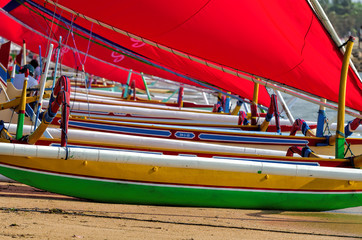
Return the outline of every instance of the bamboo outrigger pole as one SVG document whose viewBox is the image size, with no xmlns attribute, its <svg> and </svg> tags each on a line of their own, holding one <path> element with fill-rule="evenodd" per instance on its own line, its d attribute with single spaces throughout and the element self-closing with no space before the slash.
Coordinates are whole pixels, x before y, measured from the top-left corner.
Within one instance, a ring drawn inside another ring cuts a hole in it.
<svg viewBox="0 0 362 240">
<path fill-rule="evenodd" d="M 254 87 L 253 100 L 251 107 L 251 123 L 252 125 L 256 125 L 257 121 L 257 107 L 258 103 L 259 87 L 259 83 L 254 83 Z"/>
<path fill-rule="evenodd" d="M 23 86 L 20 103 L 19 108 L 18 116 L 18 120 L 16 134 L 16 138 L 18 141 L 21 137 L 22 139 L 23 131 L 23 127 L 25 118 L 26 100 L 26 92 L 28 80 L 29 71 L 27 68 L 24 74 L 25 77 L 24 78 Z M 26 62 L 26 44 L 24 39 L 23 41 L 23 51 L 22 62 L 22 66 L 25 66 Z"/>
<path fill-rule="evenodd" d="M 57 67 L 59 59 L 60 52 L 61 48 L 62 36 L 60 36 L 59 39 L 59 43 L 57 51 L 57 53 L 55 61 L 54 72 L 53 81 L 52 88 L 53 90 L 55 85 L 56 79 Z"/>
<path fill-rule="evenodd" d="M 340 81 L 339 93 L 338 110 L 337 126 L 336 133 L 335 156 L 336 159 L 339 159 L 344 158 L 344 147 L 345 137 L 344 133 L 345 111 L 345 104 L 346 88 L 349 65 L 350 58 L 354 42 L 354 38 L 350 37 L 347 42 L 346 53 L 345 51 L 342 67 Z"/>
<path fill-rule="evenodd" d="M 23 51 L 22 55 L 24 55 L 22 57 L 21 66 L 25 66 L 26 64 L 26 43 L 24 39 L 23 41 Z"/>
<path fill-rule="evenodd" d="M 123 98 L 127 99 L 128 95 L 130 80 L 132 75 L 132 71 L 134 70 L 130 69 L 129 72 L 127 79 L 127 81 L 126 85 L 124 89 Z"/>
<path fill-rule="evenodd" d="M 45 69 L 43 74 L 41 76 L 40 84 L 39 98 L 37 106 L 33 109 L 36 110 L 36 119 L 34 119 L 34 132 L 37 126 L 37 120 L 39 116 L 41 110 L 43 99 L 44 91 L 49 68 L 51 57 L 53 50 L 53 44 L 50 44 L 49 49 L 48 55 L 46 61 Z"/>
<path fill-rule="evenodd" d="M 144 77 L 143 72 L 141 72 L 141 75 L 145 88 L 148 100 L 151 100 L 151 98 L 148 87 L 146 80 Z"/>
<path fill-rule="evenodd" d="M 29 71 L 30 70 L 26 69 L 23 85 L 23 87 L 21 97 L 20 106 L 19 104 L 18 120 L 16 134 L 16 139 L 18 140 L 22 138 L 23 132 L 23 128 L 25 117 L 26 99 L 26 92 L 28 80 Z"/>
</svg>

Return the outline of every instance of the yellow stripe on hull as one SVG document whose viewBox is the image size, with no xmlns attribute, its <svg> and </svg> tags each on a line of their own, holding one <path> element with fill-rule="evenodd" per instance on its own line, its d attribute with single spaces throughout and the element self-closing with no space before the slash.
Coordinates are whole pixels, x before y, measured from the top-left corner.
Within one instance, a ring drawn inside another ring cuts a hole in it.
<svg viewBox="0 0 362 240">
<path fill-rule="evenodd" d="M 56 173 L 70 174 L 87 177 L 93 177 L 118 180 L 125 180 L 138 182 L 159 183 L 219 187 L 242 188 L 273 190 L 312 191 L 362 191 L 362 181 L 335 180 L 304 177 L 284 176 L 260 174 L 210 170 L 200 169 L 191 169 L 171 167 L 161 167 L 149 165 L 102 162 L 78 160 L 69 160 L 21 157 L 0 155 L 1 163 L 38 170 L 43 170 Z"/>
</svg>

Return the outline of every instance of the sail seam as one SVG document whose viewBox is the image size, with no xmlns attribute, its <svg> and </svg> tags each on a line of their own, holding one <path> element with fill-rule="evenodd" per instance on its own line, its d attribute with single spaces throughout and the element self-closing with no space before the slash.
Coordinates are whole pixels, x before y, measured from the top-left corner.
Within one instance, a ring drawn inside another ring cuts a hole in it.
<svg viewBox="0 0 362 240">
<path fill-rule="evenodd" d="M 202 11 L 211 1 L 212 0 L 208 0 L 201 8 L 189 17 L 183 21 L 183 22 L 175 26 L 169 30 L 162 33 L 159 35 L 162 35 L 168 32 L 170 32 L 178 28 L 183 25 L 187 22 L 192 18 Z"/>
<path fill-rule="evenodd" d="M 302 46 L 300 54 L 301 54 L 302 58 L 303 59 L 288 71 L 283 74 L 285 74 L 289 73 L 293 71 L 301 65 L 304 61 L 303 54 L 306 43 L 306 39 L 309 33 L 312 26 L 312 24 L 314 20 L 314 16 L 313 14 L 308 28 L 305 34 L 303 41 L 303 46 Z M 283 75 L 282 73 L 281 75 Z"/>
</svg>

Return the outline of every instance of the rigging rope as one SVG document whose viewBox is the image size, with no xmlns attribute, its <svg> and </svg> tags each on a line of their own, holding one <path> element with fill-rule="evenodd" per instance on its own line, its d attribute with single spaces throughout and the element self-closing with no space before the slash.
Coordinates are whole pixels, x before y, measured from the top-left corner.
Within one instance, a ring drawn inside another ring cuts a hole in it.
<svg viewBox="0 0 362 240">
<path fill-rule="evenodd" d="M 230 94 L 225 91 L 222 91 L 213 85 L 190 77 L 179 73 L 167 68 L 154 63 L 147 59 L 131 52 L 128 50 L 112 42 L 103 39 L 104 42 L 107 42 L 108 46 L 94 40 L 90 40 L 94 43 L 115 52 L 126 56 L 130 58 L 165 71 L 173 74 L 177 76 L 188 80 L 194 83 L 196 83 L 206 88 L 211 89 L 215 91 L 239 100 L 244 100 L 243 98 L 235 95 Z M 23 0 L 27 3 L 45 13 L 49 14 L 51 11 L 38 5 L 33 2 L 28 0 Z M 73 11 L 68 11 L 66 8 L 65 10 L 72 14 L 75 14 L 76 16 L 84 18 L 84 17 Z M 89 38 L 75 32 L 73 33 L 77 35 L 88 40 Z M 45 18 L 42 14 L 32 9 L 30 9 L 39 15 Z M 98 22 L 90 21 L 100 25 L 104 27 L 104 24 L 100 24 Z M 228 71 L 222 67 L 222 71 L 228 73 Z M 22 3 L 25 7 L 30 8 L 23 3 Z M 61 24 L 57 26 L 64 28 Z M 236 76 L 241 77 L 238 72 Z M 255 78 L 252 78 L 252 81 L 255 82 Z M 66 20 L 61 20 L 64 24 Z M 189 55 L 190 60 L 194 60 Z M 80 30 L 85 33 L 84 29 Z M 127 36 L 132 37 L 128 33 Z M 52 20 L 48 18 L 49 22 Z M 60 21 L 59 16 L 57 17 Z M 57 4 L 53 2 L 52 4 Z M 137 39 L 139 37 L 134 37 Z M 140 40 L 144 42 L 143 39 Z M 89 20 L 88 18 L 85 19 Z M 111 29 L 114 30 L 116 29 Z"/>
</svg>

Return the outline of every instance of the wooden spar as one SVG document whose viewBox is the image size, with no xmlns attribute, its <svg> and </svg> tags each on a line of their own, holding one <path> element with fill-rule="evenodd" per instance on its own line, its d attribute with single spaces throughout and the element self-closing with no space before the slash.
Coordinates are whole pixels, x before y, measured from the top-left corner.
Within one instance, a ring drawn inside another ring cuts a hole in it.
<svg viewBox="0 0 362 240">
<path fill-rule="evenodd" d="M 237 102 L 235 107 L 231 113 L 231 115 L 239 115 L 240 110 L 243 103 L 240 101 Z"/>
<path fill-rule="evenodd" d="M 40 73 L 40 77 L 42 74 L 42 60 L 41 49 L 41 45 L 39 45 L 39 61 Z"/>
<path fill-rule="evenodd" d="M 184 91 L 184 87 L 181 86 L 179 89 L 178 93 L 178 97 L 177 104 L 178 102 L 178 107 L 181 108 L 183 107 L 183 99 Z"/>
<path fill-rule="evenodd" d="M 144 84 L 148 99 L 149 100 L 151 100 L 151 98 L 148 87 L 146 80 L 145 80 L 143 72 L 141 72 L 141 76 Z"/>
<path fill-rule="evenodd" d="M 129 73 L 127 78 L 127 82 L 126 85 L 124 89 L 123 98 L 125 98 L 125 100 L 128 96 L 128 92 L 130 81 L 132 74 L 133 70 L 131 69 L 130 68 Z"/>
<path fill-rule="evenodd" d="M 24 39 L 23 42 L 23 53 L 21 65 L 22 66 L 26 65 L 26 44 Z"/>
<path fill-rule="evenodd" d="M 39 116 L 42 106 L 43 98 L 45 87 L 47 77 L 50 63 L 52 53 L 53 49 L 53 44 L 50 44 L 49 49 L 48 55 L 46 60 L 46 64 L 44 72 L 41 76 L 40 84 L 39 99 L 37 105 L 34 109 L 36 111 L 35 113 L 36 119 L 34 119 L 34 132 L 37 126 L 37 120 Z"/>
<path fill-rule="evenodd" d="M 344 146 L 345 138 L 344 133 L 345 111 L 345 104 L 346 90 L 348 70 L 349 66 L 350 58 L 352 51 L 354 41 L 354 37 L 350 37 L 347 43 L 346 52 L 345 51 L 342 67 L 340 81 L 339 93 L 338 110 L 337 128 L 336 133 L 335 156 L 337 159 L 344 158 Z"/>
<path fill-rule="evenodd" d="M 252 125 L 256 125 L 257 123 L 257 107 L 258 101 L 259 89 L 259 85 L 258 83 L 254 83 L 254 87 L 253 100 L 251 107 L 251 123 Z"/>
<path fill-rule="evenodd" d="M 26 92 L 28 80 L 29 71 L 27 68 L 26 70 L 24 79 L 22 92 L 20 106 L 19 104 L 18 120 L 16 134 L 16 139 L 18 140 L 22 138 L 23 132 L 23 128 L 25 116 L 26 100 Z"/>
<path fill-rule="evenodd" d="M 17 106 L 21 103 L 22 99 L 20 98 L 16 98 L 12 100 L 7 102 L 3 103 L 0 104 L 0 110 L 12 108 Z M 26 103 L 28 103 L 36 101 L 38 97 L 37 96 L 33 96 L 31 97 L 27 97 L 26 99 Z M 8 96 L 7 98 L 9 98 Z"/>
<path fill-rule="evenodd" d="M 203 100 L 204 98 L 205 104 L 209 105 L 207 104 L 209 104 L 208 98 L 207 100 L 206 93 L 204 92 L 202 92 Z"/>
<path fill-rule="evenodd" d="M 179 89 L 178 89 L 174 91 L 169 97 L 162 100 L 163 101 L 160 101 L 165 103 L 169 101 L 175 94 L 179 92 Z"/>
<path fill-rule="evenodd" d="M 279 91 L 275 90 L 275 92 L 277 95 L 284 110 L 291 124 L 294 124 L 295 120 L 286 103 L 285 102 L 283 97 Z"/>
<path fill-rule="evenodd" d="M 56 59 L 54 69 L 54 76 L 53 80 L 52 89 L 54 89 L 56 78 L 57 67 L 60 53 L 61 46 L 62 36 L 60 36 L 59 39 L 59 44 L 58 46 Z"/>
</svg>

